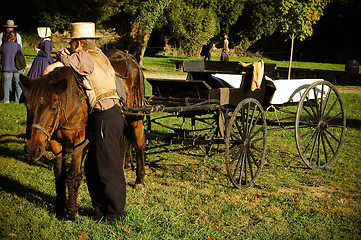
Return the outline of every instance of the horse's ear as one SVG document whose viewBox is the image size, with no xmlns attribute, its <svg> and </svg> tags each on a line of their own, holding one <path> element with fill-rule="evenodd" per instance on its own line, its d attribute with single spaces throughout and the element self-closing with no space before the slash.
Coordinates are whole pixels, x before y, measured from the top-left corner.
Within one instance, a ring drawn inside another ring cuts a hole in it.
<svg viewBox="0 0 361 240">
<path fill-rule="evenodd" d="M 21 73 L 19 77 L 20 79 L 20 84 L 24 90 L 29 91 L 31 89 L 33 82 L 33 80 L 26 76 L 22 74 Z"/>
<path fill-rule="evenodd" d="M 52 84 L 52 85 L 54 89 L 56 94 L 60 94 L 66 91 L 67 87 L 67 82 L 69 81 L 65 78 L 64 78 L 60 81 L 58 81 Z"/>
</svg>

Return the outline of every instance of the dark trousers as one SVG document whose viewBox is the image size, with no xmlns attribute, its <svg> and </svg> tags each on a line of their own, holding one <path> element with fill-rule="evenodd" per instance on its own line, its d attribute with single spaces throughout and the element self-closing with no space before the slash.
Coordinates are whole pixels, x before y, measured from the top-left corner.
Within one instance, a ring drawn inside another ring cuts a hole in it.
<svg viewBox="0 0 361 240">
<path fill-rule="evenodd" d="M 206 61 L 208 59 L 209 62 L 211 58 L 211 53 L 209 52 L 208 51 L 204 57 L 204 61 Z"/>
<path fill-rule="evenodd" d="M 86 159 L 84 164 L 84 168 L 88 187 L 95 213 L 94 217 L 98 219 L 103 216 L 110 221 L 122 216 L 125 214 L 124 209 L 126 201 L 126 185 L 121 157 L 120 140 L 124 127 L 124 122 L 121 111 L 118 105 L 104 111 L 99 111 L 95 110 L 90 117 L 90 126 L 92 137 L 92 142 Z"/>
</svg>

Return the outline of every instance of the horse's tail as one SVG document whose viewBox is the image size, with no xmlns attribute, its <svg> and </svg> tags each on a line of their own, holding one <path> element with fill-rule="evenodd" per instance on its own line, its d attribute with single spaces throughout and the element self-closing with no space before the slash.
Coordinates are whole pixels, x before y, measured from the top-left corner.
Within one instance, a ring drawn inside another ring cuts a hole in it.
<svg viewBox="0 0 361 240">
<path fill-rule="evenodd" d="M 139 72 L 140 70 L 139 75 L 140 75 L 139 78 L 140 83 L 139 84 L 139 88 L 140 88 L 139 92 L 138 96 L 139 94 L 139 99 L 136 101 L 140 101 L 137 103 L 139 103 L 139 107 L 143 107 L 144 105 L 145 88 L 145 79 L 144 74 L 140 66 L 138 64 L 139 68 Z"/>
<path fill-rule="evenodd" d="M 133 94 L 134 98 L 133 107 L 143 107 L 144 105 L 145 86 L 144 80 L 145 80 L 143 71 L 142 70 L 142 69 L 136 61 L 132 59 L 128 59 L 128 63 L 129 65 L 129 61 L 133 61 L 137 67 L 138 69 L 138 73 L 136 79 L 137 80 L 133 82 Z"/>
</svg>

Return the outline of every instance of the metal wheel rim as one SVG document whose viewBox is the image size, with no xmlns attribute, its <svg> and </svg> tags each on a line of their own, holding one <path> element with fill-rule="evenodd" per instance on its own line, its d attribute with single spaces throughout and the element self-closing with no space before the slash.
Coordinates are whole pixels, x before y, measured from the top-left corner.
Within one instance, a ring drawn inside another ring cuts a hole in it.
<svg viewBox="0 0 361 240">
<path fill-rule="evenodd" d="M 266 152 L 267 142 L 267 128 L 265 115 L 261 104 L 255 99 L 248 98 L 240 102 L 234 111 L 226 131 L 225 148 L 225 155 L 227 172 L 233 185 L 238 188 L 249 187 L 253 185 L 258 177 L 264 164 L 264 160 Z"/>
<path fill-rule="evenodd" d="M 307 88 L 302 96 L 297 109 L 295 125 L 295 138 L 298 151 L 302 159 L 309 168 L 316 169 L 324 168 L 332 164 L 336 159 L 340 151 L 344 138 L 346 127 L 346 119 L 343 102 L 339 93 L 335 86 L 326 81 L 319 81 L 312 84 Z M 317 101 L 310 101 L 310 98 L 315 98 L 316 97 Z"/>
</svg>

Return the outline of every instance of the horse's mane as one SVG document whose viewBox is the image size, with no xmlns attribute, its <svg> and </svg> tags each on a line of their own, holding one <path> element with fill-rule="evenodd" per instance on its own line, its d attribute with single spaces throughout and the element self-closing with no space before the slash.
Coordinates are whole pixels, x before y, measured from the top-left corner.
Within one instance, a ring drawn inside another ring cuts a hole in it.
<svg viewBox="0 0 361 240">
<path fill-rule="evenodd" d="M 61 67 L 55 69 L 50 73 L 35 80 L 33 80 L 33 85 L 30 90 L 29 96 L 32 96 L 27 99 L 27 103 L 33 106 L 39 104 L 39 101 L 48 101 L 57 89 L 57 85 L 62 84 L 66 86 L 66 92 L 70 92 L 74 90 L 75 87 L 77 87 L 76 79 L 74 75 L 74 71 L 68 67 Z"/>
<path fill-rule="evenodd" d="M 132 106 L 133 107 L 142 107 L 144 102 L 143 103 L 143 99 L 145 92 L 144 75 L 141 67 L 138 63 L 134 56 L 128 53 L 129 52 L 124 52 L 118 49 L 106 49 L 108 50 L 104 50 L 104 54 L 108 57 L 110 61 L 117 61 L 128 60 L 134 63 L 135 66 L 139 76 L 139 78 L 136 78 L 140 80 L 135 82 L 133 80 L 131 84 L 133 91 L 133 96 L 132 100 L 134 100 Z"/>
</svg>

